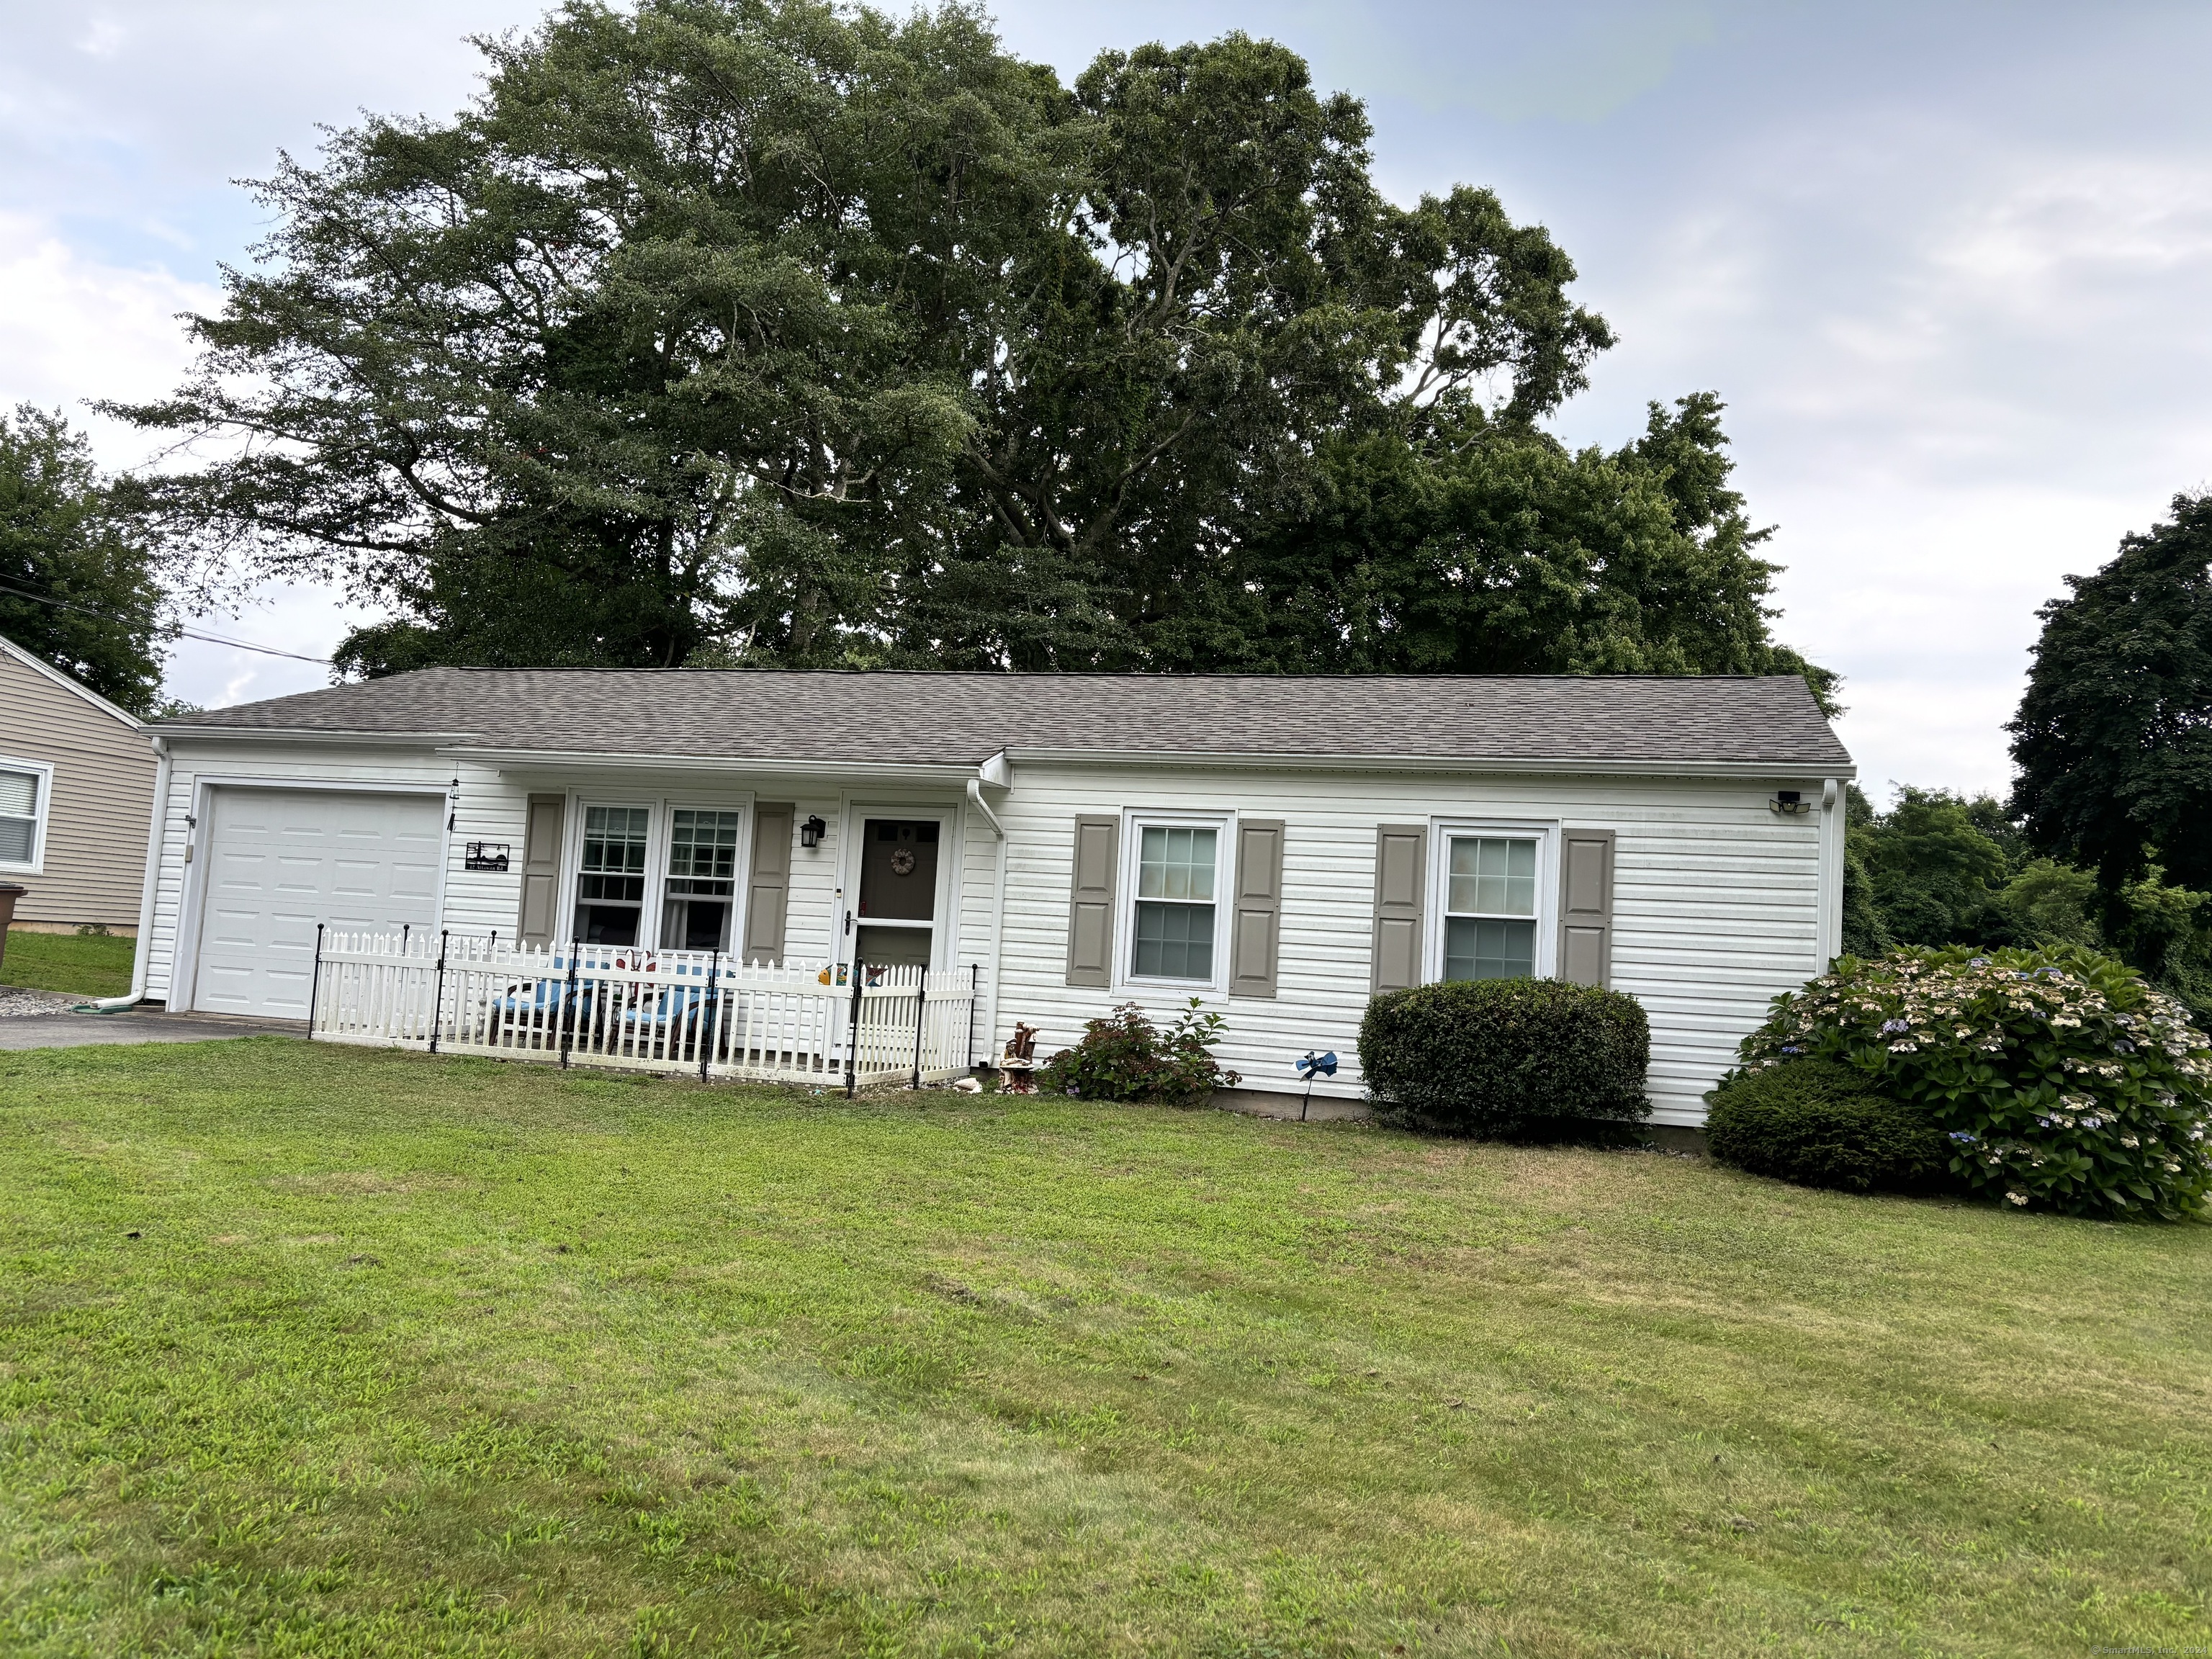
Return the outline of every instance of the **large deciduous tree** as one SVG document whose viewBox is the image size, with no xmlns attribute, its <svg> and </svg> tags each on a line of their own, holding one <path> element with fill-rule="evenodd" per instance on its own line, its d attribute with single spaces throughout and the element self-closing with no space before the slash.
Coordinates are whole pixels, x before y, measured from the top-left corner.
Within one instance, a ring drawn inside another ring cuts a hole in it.
<svg viewBox="0 0 2212 1659">
<path fill-rule="evenodd" d="M 2212 495 L 2176 496 L 2170 521 L 2123 538 L 2118 556 L 2091 576 L 2066 578 L 2073 596 L 2047 604 L 2026 693 L 2010 730 L 2018 771 L 2013 805 L 2039 848 L 2094 869 L 2105 894 L 2112 896 L 2155 863 L 2185 888 L 2212 889 Z"/>
<path fill-rule="evenodd" d="M 119 510 L 110 483 L 100 475 L 84 434 L 71 430 L 61 415 L 27 405 L 19 406 L 12 421 L 0 411 L 0 634 L 136 714 L 153 712 L 160 687 L 162 595 L 155 575 L 155 558 L 130 514 Z"/>
<path fill-rule="evenodd" d="M 354 635 L 343 659 L 371 673 L 427 662 L 672 664 L 691 660 L 1000 666 L 1791 671 L 1766 637 L 1768 567 L 1728 478 L 1714 399 L 1690 398 L 1620 454 L 1570 454 L 1537 424 L 1579 388 L 1608 331 L 1567 296 L 1574 267 L 1540 228 L 1514 225 L 1490 192 L 1465 187 L 1401 208 L 1374 186 L 1361 105 L 1317 93 L 1296 54 L 1249 37 L 1103 54 L 1073 86 L 1003 52 L 981 14 L 957 5 L 901 19 L 805 0 L 645 0 L 629 11 L 572 3 L 528 37 L 491 43 L 485 94 L 452 122 L 370 120 L 258 187 L 277 225 L 254 269 L 230 273 L 222 314 L 197 320 L 201 368 L 172 400 L 123 411 L 149 427 L 244 439 L 227 460 L 153 485 L 181 527 L 266 569 L 343 574 L 397 619 Z"/>
</svg>

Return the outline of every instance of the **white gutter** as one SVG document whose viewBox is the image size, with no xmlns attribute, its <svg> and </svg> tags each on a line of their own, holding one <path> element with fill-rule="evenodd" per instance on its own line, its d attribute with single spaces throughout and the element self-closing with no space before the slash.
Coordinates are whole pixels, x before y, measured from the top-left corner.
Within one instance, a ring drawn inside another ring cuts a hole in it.
<svg viewBox="0 0 2212 1659">
<path fill-rule="evenodd" d="M 376 732 L 292 727 L 258 727 L 218 725 L 194 725 L 178 720 L 160 722 L 160 732 L 169 737 L 203 741 L 236 741 L 346 746 L 435 746 L 471 740 L 478 734 L 465 732 Z"/>
<path fill-rule="evenodd" d="M 1006 834 L 1002 824 L 982 798 L 981 783 L 979 779 L 971 778 L 967 784 L 967 799 L 981 815 L 1000 841 L 1004 842 Z"/>
<path fill-rule="evenodd" d="M 984 775 L 977 765 L 870 762 L 781 757 L 700 756 L 554 750 L 532 750 L 452 744 L 439 749 L 440 755 L 492 766 L 503 770 L 574 771 L 580 769 L 631 771 L 750 772 L 803 780 L 860 780 L 957 788 Z"/>
<path fill-rule="evenodd" d="M 172 758 L 164 737 L 156 733 L 151 738 L 157 763 L 131 990 L 123 996 L 98 1000 L 79 1006 L 76 1012 L 112 1012 L 134 1006 L 143 996 L 150 967 L 153 923 L 171 780 Z"/>
<path fill-rule="evenodd" d="M 1533 757 L 1368 756 L 1200 751 L 1155 751 L 1139 754 L 1070 748 L 1010 748 L 1003 752 L 1011 763 L 1128 767 L 1212 767 L 1243 769 L 1364 772 L 1474 773 L 1609 775 L 1645 777 L 1706 777 L 1785 781 L 1814 777 L 1853 779 L 1856 767 L 1827 761 L 1733 761 L 1571 759 Z"/>
</svg>

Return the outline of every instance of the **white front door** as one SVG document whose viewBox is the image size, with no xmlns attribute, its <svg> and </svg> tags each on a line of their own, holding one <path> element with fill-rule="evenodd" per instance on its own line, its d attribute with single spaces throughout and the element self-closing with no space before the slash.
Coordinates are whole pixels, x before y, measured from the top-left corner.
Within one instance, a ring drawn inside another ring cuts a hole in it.
<svg viewBox="0 0 2212 1659">
<path fill-rule="evenodd" d="M 207 870 L 193 1006 L 208 1012 L 305 1020 L 308 1014 L 318 923 L 337 931 L 390 931 L 434 927 L 437 918 L 443 796 L 251 787 L 217 787 L 214 792 L 204 852 Z"/>
</svg>

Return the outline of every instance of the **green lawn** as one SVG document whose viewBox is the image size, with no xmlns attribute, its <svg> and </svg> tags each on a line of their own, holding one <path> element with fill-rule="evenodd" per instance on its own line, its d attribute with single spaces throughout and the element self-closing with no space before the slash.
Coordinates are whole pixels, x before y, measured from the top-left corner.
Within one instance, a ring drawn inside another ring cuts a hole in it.
<svg viewBox="0 0 2212 1659">
<path fill-rule="evenodd" d="M 10 927 L 7 934 L 4 959 L 0 959 L 0 984 L 94 997 L 118 996 L 130 990 L 136 941 L 127 937 L 36 933 Z"/>
<path fill-rule="evenodd" d="M 261 1041 L 0 1055 L 0 1643 L 7 1654 L 472 1654 L 2000 1655 L 2202 1646 L 2212 1553 L 2212 1228 L 2137 1229 L 1789 1188 L 1669 1156 L 1442 1144 L 1370 1128 L 934 1093 L 854 1103 Z"/>
</svg>

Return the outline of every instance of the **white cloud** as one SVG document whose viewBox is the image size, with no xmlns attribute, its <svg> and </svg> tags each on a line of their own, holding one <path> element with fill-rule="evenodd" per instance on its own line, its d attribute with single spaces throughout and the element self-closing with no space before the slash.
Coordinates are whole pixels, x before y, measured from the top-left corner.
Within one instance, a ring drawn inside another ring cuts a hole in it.
<svg viewBox="0 0 2212 1659">
<path fill-rule="evenodd" d="M 71 245 L 59 228 L 27 214 L 0 212 L 0 404 L 60 407 L 72 423 L 90 433 L 100 460 L 111 468 L 139 465 L 155 453 L 160 441 L 82 407 L 88 398 L 154 398 L 172 390 L 191 361 L 192 349 L 176 313 L 218 308 L 220 292 L 158 268 L 133 270 L 100 264 Z M 191 619 L 191 625 L 245 641 L 307 655 L 327 655 L 353 623 L 374 614 L 348 604 L 336 589 L 313 585 L 273 585 L 244 611 Z M 208 708 L 319 687 L 330 680 L 325 667 L 192 640 L 179 641 L 166 666 L 167 692 Z"/>
<path fill-rule="evenodd" d="M 1464 181 L 1496 186 L 1516 216 L 1549 222 L 1584 274 L 1579 289 L 1624 335 L 1561 426 L 1571 441 L 1620 444 L 1640 427 L 1646 399 L 1719 389 L 1755 516 L 1781 525 L 1783 637 L 1847 673 L 1845 736 L 1870 778 L 2001 789 L 2008 773 L 2002 726 L 2015 702 L 2039 605 L 2212 471 L 2212 104 L 2198 88 L 2212 12 L 2161 4 L 1744 5 L 1738 0 L 1571 0 L 1542 8 L 1495 1 L 999 0 L 1011 44 L 1077 71 L 1103 46 L 1209 38 L 1239 26 L 1311 54 L 1317 82 L 1370 99 L 1382 174 L 1401 195 Z M 542 0 L 337 0 L 280 8 L 258 0 L 0 1 L 0 395 L 75 406 L 89 396 L 150 396 L 172 385 L 189 356 L 168 313 L 213 305 L 214 260 L 239 258 L 259 221 L 228 179 L 265 174 L 278 148 L 311 151 L 317 122 L 349 123 L 361 109 L 445 114 L 470 96 L 481 63 L 464 33 L 534 24 Z M 206 703 L 319 684 L 324 670 L 188 646 L 178 656 L 179 690 Z M 336 641 L 349 614 L 327 589 L 284 589 L 215 630 L 319 653 Z M 131 434 L 99 433 L 110 463 L 137 459 Z"/>
<path fill-rule="evenodd" d="M 82 405 L 93 398 L 151 398 L 172 390 L 193 355 L 177 313 L 216 308 L 221 296 L 209 285 L 185 281 L 160 268 L 132 270 L 102 264 L 72 246 L 58 227 L 28 215 L 0 211 L 0 399 L 63 408 L 73 423 L 91 428 L 103 461 L 112 466 L 137 461 L 149 450 L 146 440 L 126 427 L 92 416 Z"/>
</svg>

